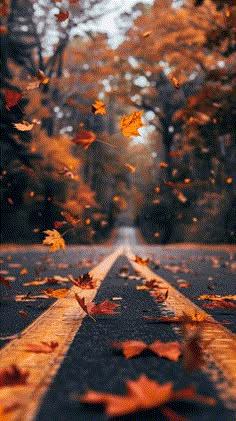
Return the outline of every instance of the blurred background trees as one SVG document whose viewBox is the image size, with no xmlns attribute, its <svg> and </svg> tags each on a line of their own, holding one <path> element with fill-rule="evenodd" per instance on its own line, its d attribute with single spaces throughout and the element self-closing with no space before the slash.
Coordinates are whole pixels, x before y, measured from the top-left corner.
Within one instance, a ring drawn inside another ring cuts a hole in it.
<svg viewBox="0 0 236 421">
<path fill-rule="evenodd" d="M 89 29 L 106 12 L 103 1 L 94 0 L 56 4 L 50 0 L 35 3 L 28 0 L 3 0 L 0 9 L 0 33 L 2 46 L 1 61 L 2 154 L 1 169 L 2 242 L 41 242 L 45 228 L 68 229 L 67 241 L 74 243 L 89 243 L 106 239 L 116 220 L 118 224 L 136 223 L 148 241 L 162 243 L 184 241 L 217 242 L 236 242 L 235 190 L 236 170 L 235 125 L 235 7 L 233 2 L 211 1 L 156 1 L 151 5 L 139 3 L 132 10 L 119 18 L 120 27 L 126 31 L 124 41 L 115 49 L 109 42 L 107 35 Z M 122 116 L 138 109 L 144 110 L 143 120 L 146 126 L 140 130 L 140 136 L 128 139 L 121 134 L 119 124 Z M 78 144 L 78 139 L 85 132 L 93 133 L 96 139 L 86 150 Z M 91 108 L 96 99 L 106 103 L 106 115 L 94 114 Z M 15 105 L 6 108 L 7 91 L 23 95 Z M 28 89 L 29 84 L 36 80 L 38 70 L 44 72 L 46 80 L 36 89 Z M 24 121 L 35 124 L 31 131 L 19 131 L 13 124 Z M 69 15 L 63 22 L 57 15 L 68 11 Z"/>
</svg>

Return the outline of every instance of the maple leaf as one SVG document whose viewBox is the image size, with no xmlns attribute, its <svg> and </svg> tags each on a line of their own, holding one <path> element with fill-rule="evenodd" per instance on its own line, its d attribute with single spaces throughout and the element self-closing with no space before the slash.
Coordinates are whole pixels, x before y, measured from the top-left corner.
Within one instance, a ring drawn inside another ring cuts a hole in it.
<svg viewBox="0 0 236 421">
<path fill-rule="evenodd" d="M 21 384 L 26 384 L 28 376 L 29 376 L 29 371 L 24 371 L 20 369 L 17 365 L 13 364 L 8 368 L 5 368 L 0 370 L 0 387 L 11 386 L 13 386 Z"/>
<path fill-rule="evenodd" d="M 68 294 L 69 290 L 64 288 L 60 289 L 56 289 L 56 290 L 52 288 L 47 288 L 47 289 L 42 291 L 48 296 L 52 298 L 63 298 Z"/>
<path fill-rule="evenodd" d="M 0 283 L 4 285 L 5 287 L 10 288 L 11 288 L 11 286 L 9 280 L 5 279 L 1 274 L 0 276 Z"/>
<path fill-rule="evenodd" d="M 69 11 L 63 11 L 61 8 L 59 12 L 59 13 L 54 15 L 56 18 L 58 22 L 63 22 L 68 19 L 69 15 Z"/>
<path fill-rule="evenodd" d="M 92 404 L 104 404 L 105 408 L 106 414 L 111 417 L 126 415 L 132 413 L 142 410 L 157 408 L 161 411 L 166 409 L 165 405 L 170 402 L 182 400 L 191 401 L 199 401 L 206 404 L 213 405 L 217 402 L 214 399 L 202 396 L 197 394 L 194 388 L 191 387 L 180 390 L 176 392 L 173 391 L 173 383 L 171 382 L 161 385 L 156 382 L 156 381 L 148 379 L 145 375 L 141 375 L 138 379 L 133 381 L 129 380 L 126 382 L 127 390 L 127 395 L 117 395 L 105 393 L 101 393 L 91 390 L 87 391 L 86 395 L 74 397 L 82 402 Z M 176 416 L 171 420 L 184 420 L 171 410 L 171 414 Z"/>
<path fill-rule="evenodd" d="M 27 268 L 22 268 L 21 272 L 20 270 L 20 275 L 24 275 L 28 273 L 28 272 Z"/>
<path fill-rule="evenodd" d="M 69 275 L 69 279 L 77 286 L 80 288 L 85 289 L 92 289 L 96 288 L 96 281 L 92 279 L 94 278 L 88 273 L 86 273 L 78 277 L 78 279 L 76 279 L 71 275 Z"/>
<path fill-rule="evenodd" d="M 181 356 L 180 345 L 178 342 L 174 342 L 164 343 L 158 340 L 153 343 L 148 345 L 142 341 L 136 340 L 128 340 L 120 343 L 113 342 L 112 344 L 114 347 L 122 349 L 122 351 L 126 359 L 128 359 L 134 356 L 140 355 L 144 350 L 149 350 L 151 351 L 160 357 L 164 357 L 170 360 L 174 361 L 178 361 L 180 354 Z"/>
<path fill-rule="evenodd" d="M 133 259 L 134 262 L 144 266 L 148 265 L 150 261 L 150 259 L 146 258 L 148 259 L 144 259 L 137 255 L 136 254 L 135 259 Z"/>
<path fill-rule="evenodd" d="M 91 131 L 83 130 L 81 130 L 76 136 L 76 137 L 72 139 L 72 142 L 81 146 L 86 150 L 87 150 L 92 143 L 96 140 L 96 134 Z"/>
<path fill-rule="evenodd" d="M 55 351 L 55 350 L 58 346 L 59 345 L 57 341 L 53 341 L 47 342 L 41 341 L 40 343 L 36 344 L 32 343 L 26 344 L 26 350 L 27 352 L 40 353 L 51 353 Z"/>
<path fill-rule="evenodd" d="M 104 301 L 98 304 L 93 303 L 93 302 L 88 304 L 88 306 L 90 314 L 119 314 L 113 310 L 121 305 L 109 302 L 109 300 L 104 300 Z"/>
<path fill-rule="evenodd" d="M 128 116 L 124 115 L 121 120 L 120 123 L 120 127 L 122 132 L 124 136 L 129 138 L 131 136 L 138 136 L 140 135 L 138 131 L 139 129 L 140 128 L 144 126 L 141 119 L 142 116 L 144 111 L 140 111 L 135 111 Z"/>
<path fill-rule="evenodd" d="M 5 89 L 5 106 L 8 111 L 10 111 L 10 107 L 11 108 L 18 104 L 21 99 L 22 99 L 23 95 L 23 94 L 18 92 L 14 90 Z"/>
<path fill-rule="evenodd" d="M 75 297 L 78 303 L 84 312 L 95 322 L 96 322 L 96 319 L 91 315 L 87 306 L 85 303 L 85 299 L 84 297 L 80 297 L 77 293 L 75 293 Z"/>
<path fill-rule="evenodd" d="M 43 232 L 48 235 L 46 237 L 43 241 L 43 244 L 48 245 L 50 246 L 49 250 L 50 252 L 54 252 L 60 249 L 65 250 L 65 242 L 63 238 L 59 232 L 57 230 L 53 229 L 54 230 L 47 230 Z"/>
<path fill-rule="evenodd" d="M 123 164 L 129 169 L 131 173 L 134 173 L 136 171 L 136 167 L 128 163 Z"/>
<path fill-rule="evenodd" d="M 105 103 L 102 101 L 98 100 L 97 99 L 93 105 L 92 103 L 92 113 L 95 114 L 102 114 L 102 115 L 106 114 L 106 110 Z"/>
</svg>

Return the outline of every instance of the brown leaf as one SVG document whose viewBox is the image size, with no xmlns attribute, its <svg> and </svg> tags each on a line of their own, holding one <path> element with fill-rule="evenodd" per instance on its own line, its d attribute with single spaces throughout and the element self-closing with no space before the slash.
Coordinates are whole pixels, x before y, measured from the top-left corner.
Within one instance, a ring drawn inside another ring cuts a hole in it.
<svg viewBox="0 0 236 421">
<path fill-rule="evenodd" d="M 28 376 L 29 376 L 29 371 L 24 371 L 20 369 L 17 365 L 13 364 L 8 368 L 5 368 L 0 370 L 0 387 L 13 386 L 22 384 L 26 384 Z"/>
<path fill-rule="evenodd" d="M 107 300 L 104 300 L 104 301 L 98 304 L 93 303 L 93 302 L 88 304 L 90 314 L 119 314 L 113 310 L 121 305 L 119 304 L 112 303 Z"/>
<path fill-rule="evenodd" d="M 47 288 L 47 289 L 42 291 L 48 296 L 52 298 L 58 298 L 56 299 L 63 298 L 68 294 L 69 290 L 64 288 L 60 289 L 56 289 L 56 290 L 52 288 Z"/>
<path fill-rule="evenodd" d="M 91 131 L 83 130 L 81 130 L 76 136 L 76 137 L 71 140 L 72 142 L 81 146 L 86 150 L 87 150 L 92 143 L 96 140 L 96 134 Z"/>
<path fill-rule="evenodd" d="M 10 108 L 13 107 L 18 104 L 21 99 L 22 99 L 23 95 L 23 94 L 13 90 L 6 89 L 5 92 L 5 106 L 8 111 L 10 111 Z"/>
<path fill-rule="evenodd" d="M 186 336 L 181 346 L 182 353 L 183 355 L 182 359 L 184 368 L 189 371 L 194 371 L 200 369 L 204 364 L 204 360 L 203 347 L 201 343 L 201 337 L 199 329 L 197 329 L 192 335 L 192 333 L 188 336 Z"/>
<path fill-rule="evenodd" d="M 223 296 L 217 295 L 211 295 L 205 294 L 207 295 L 202 295 L 198 297 L 198 300 L 206 300 L 219 301 L 232 300 L 236 300 L 236 295 L 227 295 Z"/>
<path fill-rule="evenodd" d="M 131 173 L 134 173 L 136 171 L 136 167 L 128 163 L 123 164 L 128 168 Z"/>
<path fill-rule="evenodd" d="M 84 297 L 80 297 L 77 293 L 75 293 L 75 297 L 78 303 L 84 312 L 95 322 L 96 322 L 96 319 L 91 315 L 87 306 L 85 303 L 85 299 Z"/>
<path fill-rule="evenodd" d="M 63 238 L 59 232 L 57 230 L 53 229 L 54 230 L 49 230 L 43 231 L 46 235 L 45 239 L 43 240 L 43 244 L 50 246 L 49 249 L 50 252 L 54 252 L 60 249 L 65 250 L 65 242 Z"/>
<path fill-rule="evenodd" d="M 133 381 L 129 380 L 126 382 L 127 390 L 127 395 L 117 395 L 105 393 L 101 393 L 91 390 L 90 390 L 83 396 L 79 396 L 78 399 L 82 402 L 93 404 L 104 404 L 106 414 L 111 417 L 127 415 L 127 414 L 134 413 L 141 410 L 145 410 L 153 408 L 159 408 L 160 412 L 166 409 L 166 404 L 173 401 L 184 400 L 199 401 L 207 404 L 214 405 L 216 400 L 198 395 L 193 388 L 183 389 L 176 392 L 173 391 L 173 383 L 171 382 L 161 385 L 156 382 L 156 381 L 148 379 L 145 375 L 141 375 L 139 379 Z M 173 410 L 171 413 L 177 416 L 171 420 L 180 420 Z"/>
<path fill-rule="evenodd" d="M 51 353 L 55 351 L 55 350 L 58 346 L 59 345 L 57 341 L 53 341 L 47 342 L 42 341 L 38 344 L 30 343 L 26 345 L 26 350 L 27 352 L 40 353 Z"/>
<path fill-rule="evenodd" d="M 129 340 L 119 343 L 115 342 L 111 342 L 113 347 L 121 349 L 126 359 L 128 359 L 141 354 L 148 346 L 143 341 L 135 340 Z"/>
<path fill-rule="evenodd" d="M 4 285 L 5 287 L 10 288 L 11 288 L 11 286 L 9 280 L 5 279 L 1 274 L 0 276 L 0 283 Z"/>
<path fill-rule="evenodd" d="M 21 310 L 19 311 L 18 312 L 18 313 L 21 317 L 26 318 L 30 317 L 29 316 L 28 313 L 22 310 Z"/>
<path fill-rule="evenodd" d="M 69 279 L 77 286 L 80 288 L 85 289 L 92 289 L 96 288 L 96 281 L 92 279 L 94 278 L 88 273 L 86 273 L 78 277 L 78 279 L 76 279 L 71 275 L 69 275 Z"/>
<path fill-rule="evenodd" d="M 95 114 L 102 114 L 102 115 L 106 114 L 106 107 L 104 102 L 99 100 L 96 100 L 94 104 L 92 104 L 92 113 Z"/>
<path fill-rule="evenodd" d="M 125 137 L 138 136 L 141 134 L 138 132 L 139 128 L 143 127 L 144 125 L 141 119 L 142 116 L 144 111 L 143 110 L 141 111 L 135 111 L 128 116 L 124 115 L 122 118 L 120 122 L 120 127 L 122 132 Z"/>
</svg>

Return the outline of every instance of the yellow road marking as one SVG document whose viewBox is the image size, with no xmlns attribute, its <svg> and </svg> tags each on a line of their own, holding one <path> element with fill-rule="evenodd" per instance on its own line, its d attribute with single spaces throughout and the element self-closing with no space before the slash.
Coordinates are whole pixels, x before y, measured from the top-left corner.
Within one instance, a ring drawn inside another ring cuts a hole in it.
<svg viewBox="0 0 236 421">
<path fill-rule="evenodd" d="M 33 421 L 44 395 L 52 382 L 53 378 L 56 374 L 76 334 L 80 327 L 85 314 L 80 308 L 74 297 L 74 292 L 81 291 L 80 295 L 86 297 L 86 302 L 92 301 L 96 294 L 102 281 L 116 260 L 122 253 L 123 247 L 118 247 L 116 251 L 107 257 L 89 272 L 98 282 L 98 288 L 91 290 L 79 290 L 75 285 L 70 289 L 68 295 L 64 298 L 58 300 L 46 311 L 21 333 L 21 337 L 13 340 L 0 351 L 0 369 L 7 368 L 12 364 L 16 364 L 23 370 L 29 370 L 30 374 L 26 385 L 20 385 L 12 387 L 2 387 L 0 391 L 0 404 L 12 399 L 21 404 L 19 408 L 12 412 L 11 421 Z M 38 354 L 25 351 L 26 344 L 43 341 L 51 341 L 53 340 L 58 341 L 59 345 L 54 352 L 47 354 Z"/>
<path fill-rule="evenodd" d="M 223 381 L 221 381 L 221 385 L 216 386 L 219 390 L 219 396 L 224 400 L 227 407 L 236 410 L 236 335 L 231 332 L 219 323 L 211 316 L 179 292 L 164 279 L 151 270 L 146 266 L 142 266 L 134 262 L 135 257 L 131 251 L 130 247 L 125 247 L 125 253 L 135 270 L 138 270 L 146 280 L 155 279 L 159 282 L 161 287 L 168 288 L 168 298 L 162 305 L 168 309 L 173 311 L 176 316 L 181 316 L 185 312 L 186 314 L 193 315 L 197 312 L 206 315 L 208 321 L 214 321 L 214 325 L 208 324 L 203 325 L 202 334 L 202 339 L 210 342 L 206 347 L 206 352 L 208 355 L 208 366 L 205 370 L 210 376 L 214 370 L 210 370 L 210 366 L 213 361 L 219 371 L 216 377 L 216 372 L 214 372 L 213 381 L 219 381 L 219 377 L 223 375 Z"/>
</svg>

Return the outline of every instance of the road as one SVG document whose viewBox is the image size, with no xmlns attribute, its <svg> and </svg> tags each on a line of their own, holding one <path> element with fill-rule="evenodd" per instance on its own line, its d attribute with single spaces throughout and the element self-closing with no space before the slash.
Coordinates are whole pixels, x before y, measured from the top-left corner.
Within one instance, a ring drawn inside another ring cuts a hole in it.
<svg viewBox="0 0 236 421">
<path fill-rule="evenodd" d="M 7 421 L 105 421 L 109 419 L 99 405 L 85 405 L 74 399 L 75 394 L 83 394 L 89 389 L 124 395 L 126 390 L 125 380 L 135 380 L 142 374 L 161 383 L 172 381 L 176 390 L 194 384 L 198 392 L 217 398 L 217 404 L 213 406 L 190 404 L 175 405 L 179 414 L 190 420 L 203 421 L 213 420 L 236 421 L 236 373 L 235 308 L 206 308 L 211 301 L 197 299 L 201 294 L 235 295 L 236 248 L 229 246 L 205 246 L 183 245 L 156 246 L 144 244 L 133 227 L 119 228 L 116 239 L 112 245 L 67 247 L 66 252 L 48 253 L 40 246 L 3 248 L 1 275 L 10 281 L 10 289 L 0 283 L 1 302 L 0 307 L 0 347 L 0 370 L 14 364 L 29 372 L 27 384 L 0 388 L 0 406 L 14 400 L 15 406 L 8 414 Z M 209 316 L 210 322 L 201 331 L 206 344 L 205 363 L 201 370 L 187 372 L 181 361 L 175 362 L 146 353 L 131 359 L 125 359 L 120 351 L 113 348 L 110 343 L 128 340 L 142 340 L 149 344 L 158 339 L 164 342 L 180 340 L 180 331 L 177 324 L 163 323 L 142 317 L 181 316 L 183 311 L 192 314 L 200 312 Z M 117 315 L 96 315 L 96 323 L 82 311 L 74 297 L 74 293 L 79 291 L 80 296 L 86 297 L 86 302 L 94 300 L 97 304 L 107 299 L 120 304 Z M 137 290 L 145 281 L 155 279 L 169 292 L 166 301 L 158 304 L 148 290 Z M 98 289 L 82 290 L 68 282 L 68 274 L 77 278 L 88 271 L 98 282 Z M 122 420 L 138 421 L 167 420 L 156 409 L 116 418 Z M 55 340 L 59 345 L 54 352 L 47 354 L 26 352 L 27 344 Z M 69 292 L 64 299 L 48 298 L 42 291 L 49 287 L 55 289 L 68 288 Z M 135 254 L 149 260 L 148 266 L 135 263 Z M 45 280 L 46 276 L 52 283 L 37 285 L 26 285 L 35 280 Z M 129 277 L 120 277 L 120 269 L 128 265 Z"/>
</svg>

